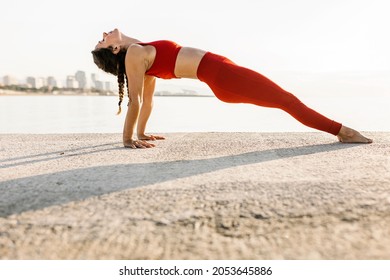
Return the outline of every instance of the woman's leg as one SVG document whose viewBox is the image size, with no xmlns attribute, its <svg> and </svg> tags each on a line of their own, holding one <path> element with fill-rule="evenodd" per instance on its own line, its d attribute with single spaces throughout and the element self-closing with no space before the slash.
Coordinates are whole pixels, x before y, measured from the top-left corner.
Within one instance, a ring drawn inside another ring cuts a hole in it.
<svg viewBox="0 0 390 280">
<path fill-rule="evenodd" d="M 338 136 L 340 141 L 345 142 L 359 141 L 360 142 L 367 142 L 370 140 L 358 134 L 362 137 L 357 137 L 357 131 L 352 137 L 350 128 L 348 129 L 341 124 L 330 119 L 303 104 L 296 96 L 284 90 L 272 81 L 260 74 L 251 70 L 237 65 L 225 58 L 214 54 L 208 53 L 202 61 L 198 70 L 198 75 L 199 79 L 207 83 L 218 98 L 225 102 L 238 103 L 249 103 L 266 107 L 278 108 L 283 110 L 305 125 Z"/>
</svg>

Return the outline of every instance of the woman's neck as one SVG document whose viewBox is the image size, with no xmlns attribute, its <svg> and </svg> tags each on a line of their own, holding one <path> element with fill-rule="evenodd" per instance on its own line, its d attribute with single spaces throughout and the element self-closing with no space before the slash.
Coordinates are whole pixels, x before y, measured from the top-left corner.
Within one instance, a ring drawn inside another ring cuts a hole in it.
<svg viewBox="0 0 390 280">
<path fill-rule="evenodd" d="M 123 34 L 122 34 L 121 38 L 122 36 L 121 44 L 120 44 L 122 49 L 126 49 L 126 51 L 128 47 L 133 44 L 136 43 L 140 42 L 140 41 L 134 38 L 129 37 Z"/>
</svg>

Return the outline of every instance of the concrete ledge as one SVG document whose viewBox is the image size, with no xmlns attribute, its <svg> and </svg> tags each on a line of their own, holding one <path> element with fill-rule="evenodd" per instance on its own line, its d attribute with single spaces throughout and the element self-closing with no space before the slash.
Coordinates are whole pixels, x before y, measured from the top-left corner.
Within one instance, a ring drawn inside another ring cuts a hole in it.
<svg viewBox="0 0 390 280">
<path fill-rule="evenodd" d="M 164 134 L 168 140 L 158 142 L 154 149 L 134 150 L 121 148 L 121 134 L 11 135 L 0 135 L 0 258 L 5 259 L 390 259 L 390 132 L 385 132 L 365 133 L 374 139 L 374 145 L 352 145 L 336 143 L 336 138 L 323 133 L 184 133 Z"/>
</svg>

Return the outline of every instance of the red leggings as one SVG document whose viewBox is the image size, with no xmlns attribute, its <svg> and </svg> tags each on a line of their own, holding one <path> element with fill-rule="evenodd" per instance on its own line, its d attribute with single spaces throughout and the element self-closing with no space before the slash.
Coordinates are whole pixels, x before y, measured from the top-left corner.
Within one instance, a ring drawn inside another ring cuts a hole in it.
<svg viewBox="0 0 390 280">
<path fill-rule="evenodd" d="M 276 84 L 262 75 L 254 71 L 237 65 L 225 57 L 208 52 L 202 59 L 198 68 L 197 77 L 210 87 L 218 99 L 225 102 L 234 103 L 248 103 L 266 107 L 278 108 L 284 110 L 306 126 L 310 127 L 336 135 L 338 134 L 341 128 L 341 124 L 329 119 L 303 104 L 297 97 L 281 88 Z"/>
</svg>

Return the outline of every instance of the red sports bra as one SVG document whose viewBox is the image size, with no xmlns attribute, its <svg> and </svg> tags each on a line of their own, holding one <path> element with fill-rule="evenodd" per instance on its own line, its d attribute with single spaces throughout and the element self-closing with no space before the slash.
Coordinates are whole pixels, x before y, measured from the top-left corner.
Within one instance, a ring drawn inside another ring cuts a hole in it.
<svg viewBox="0 0 390 280">
<path fill-rule="evenodd" d="M 147 43 L 136 43 L 143 46 L 150 45 L 155 47 L 156 51 L 156 55 L 153 63 L 149 70 L 146 71 L 146 74 L 160 78 L 167 79 L 177 78 L 174 73 L 176 61 L 179 52 L 182 47 L 171 41 L 165 40 L 156 41 Z"/>
</svg>

